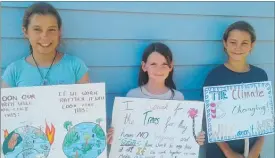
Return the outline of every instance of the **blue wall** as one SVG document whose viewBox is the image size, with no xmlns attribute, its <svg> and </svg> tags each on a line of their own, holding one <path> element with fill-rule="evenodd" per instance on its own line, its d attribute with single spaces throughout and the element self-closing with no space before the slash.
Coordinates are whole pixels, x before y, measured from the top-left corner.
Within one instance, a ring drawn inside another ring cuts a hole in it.
<svg viewBox="0 0 275 158">
<path fill-rule="evenodd" d="M 184 93 L 186 99 L 193 100 L 198 99 L 200 90 L 206 76 L 211 69 L 225 61 L 226 57 L 224 53 L 221 40 L 223 32 L 228 25 L 238 20 L 246 20 L 254 26 L 257 36 L 257 44 L 252 54 L 249 58 L 249 62 L 263 68 L 274 85 L 274 2 L 57 2 L 51 2 L 59 11 L 63 20 L 63 40 L 60 49 L 67 53 L 73 54 L 83 59 L 90 69 L 90 76 L 93 82 L 106 82 L 107 86 L 107 115 L 111 117 L 112 105 L 114 96 L 124 96 L 128 90 L 137 86 L 137 79 L 139 66 L 143 49 L 150 43 L 154 41 L 160 41 L 165 43 L 173 50 L 175 61 L 175 81 L 178 89 Z M 28 54 L 28 50 L 27 41 L 23 39 L 23 35 L 21 31 L 21 27 L 24 10 L 32 2 L 2 2 L 1 18 L 2 70 L 11 62 L 19 58 Z M 263 158 L 274 158 L 274 137 L 268 135 L 263 153 Z"/>
</svg>

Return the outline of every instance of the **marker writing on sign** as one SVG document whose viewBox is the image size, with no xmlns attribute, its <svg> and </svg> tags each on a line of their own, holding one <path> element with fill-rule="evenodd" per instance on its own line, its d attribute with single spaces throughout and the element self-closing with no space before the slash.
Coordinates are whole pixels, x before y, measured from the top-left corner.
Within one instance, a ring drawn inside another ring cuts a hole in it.
<svg viewBox="0 0 275 158">
<path fill-rule="evenodd" d="M 228 98 L 226 94 L 226 90 L 222 90 L 224 91 L 211 91 L 210 94 L 212 94 L 212 98 L 214 101 L 217 100 L 224 100 Z"/>
<path fill-rule="evenodd" d="M 241 89 L 236 89 L 238 90 L 234 89 L 232 92 L 232 98 L 235 100 L 242 99 L 255 98 L 260 97 L 258 98 L 264 97 L 264 92 L 262 90 L 258 90 L 258 88 L 256 87 L 253 89 L 249 89 L 245 90 Z"/>
<path fill-rule="evenodd" d="M 144 125 L 153 124 L 158 125 L 156 124 L 160 124 L 159 123 L 160 118 L 152 117 L 153 116 L 148 116 L 150 112 L 151 113 L 153 111 L 148 111 L 144 113 L 145 117 L 144 118 Z"/>
</svg>

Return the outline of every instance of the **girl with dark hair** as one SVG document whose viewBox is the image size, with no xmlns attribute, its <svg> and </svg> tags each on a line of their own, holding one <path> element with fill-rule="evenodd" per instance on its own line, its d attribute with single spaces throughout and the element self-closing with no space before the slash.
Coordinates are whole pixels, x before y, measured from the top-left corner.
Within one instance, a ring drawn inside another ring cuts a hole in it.
<svg viewBox="0 0 275 158">
<path fill-rule="evenodd" d="M 145 50 L 143 54 L 139 75 L 138 83 L 139 87 L 131 90 L 127 93 L 126 97 L 143 98 L 157 99 L 170 100 L 184 100 L 183 94 L 179 91 L 177 91 L 173 79 L 173 72 L 174 66 L 172 53 L 168 46 L 162 43 L 153 43 L 148 46 Z M 197 137 L 197 141 L 199 145 L 203 145 L 205 136 L 205 132 L 200 132 Z M 108 132 L 108 144 L 112 144 L 114 128 L 110 128 Z"/>
<path fill-rule="evenodd" d="M 217 67 L 210 72 L 207 77 L 205 81 L 204 86 L 210 86 L 225 85 L 245 83 L 267 81 L 268 79 L 266 72 L 262 69 L 247 63 L 247 58 L 251 52 L 255 44 L 256 38 L 255 32 L 253 27 L 248 23 L 244 21 L 239 21 L 230 25 L 225 32 L 223 37 L 223 41 L 224 49 L 228 57 L 227 62 Z M 244 158 L 244 152 L 245 140 L 233 140 L 233 141 L 214 143 L 210 143 L 206 145 L 206 158 Z M 249 139 L 249 145 L 250 151 L 248 157 L 251 158 L 258 158 L 262 149 L 264 141 L 264 137 L 258 137 Z M 206 124 L 204 124 L 204 129 L 206 132 Z"/>
<path fill-rule="evenodd" d="M 127 93 L 127 97 L 147 98 L 160 99 L 183 100 L 184 100 L 184 96 L 181 92 L 176 90 L 175 84 L 173 80 L 173 76 L 174 66 L 172 53 L 170 49 L 165 44 L 159 43 L 152 43 L 145 49 L 143 54 L 142 59 L 139 75 L 138 82 L 139 87 L 131 90 Z"/>
<path fill-rule="evenodd" d="M 66 84 L 85 83 L 89 83 L 88 69 L 83 61 L 82 61 L 76 57 L 56 51 L 60 42 L 61 36 L 62 21 L 60 16 L 56 9 L 51 5 L 47 3 L 43 2 L 39 2 L 35 3 L 26 9 L 23 19 L 23 23 L 22 28 L 25 38 L 27 38 L 30 44 L 30 55 L 12 63 L 7 67 L 2 77 L 3 81 L 2 83 L 2 87 L 15 87 L 30 86 L 51 85 Z"/>
</svg>

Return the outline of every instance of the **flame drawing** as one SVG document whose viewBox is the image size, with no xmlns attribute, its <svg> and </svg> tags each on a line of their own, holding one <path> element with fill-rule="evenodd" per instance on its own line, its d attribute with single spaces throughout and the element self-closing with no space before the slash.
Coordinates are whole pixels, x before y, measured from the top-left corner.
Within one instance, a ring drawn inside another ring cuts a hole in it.
<svg viewBox="0 0 275 158">
<path fill-rule="evenodd" d="M 7 129 L 3 130 L 4 132 L 4 138 L 6 138 L 9 134 Z"/>
<path fill-rule="evenodd" d="M 51 125 L 51 130 L 49 127 L 47 123 L 46 121 L 46 127 L 45 132 L 51 146 L 54 141 L 55 131 L 55 127 L 54 127 L 52 123 Z"/>
</svg>

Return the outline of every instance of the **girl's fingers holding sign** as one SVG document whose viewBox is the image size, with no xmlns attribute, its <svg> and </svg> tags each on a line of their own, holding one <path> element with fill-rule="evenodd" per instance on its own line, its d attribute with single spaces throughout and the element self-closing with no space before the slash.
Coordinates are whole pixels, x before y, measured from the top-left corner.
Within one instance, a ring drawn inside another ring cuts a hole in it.
<svg viewBox="0 0 275 158">
<path fill-rule="evenodd" d="M 203 145 L 205 141 L 205 132 L 203 131 L 198 134 L 200 135 L 198 135 L 196 140 L 199 145 Z"/>
<path fill-rule="evenodd" d="M 109 128 L 107 136 L 107 142 L 108 144 L 112 144 L 113 139 L 114 129 L 112 126 L 111 128 Z"/>
</svg>

